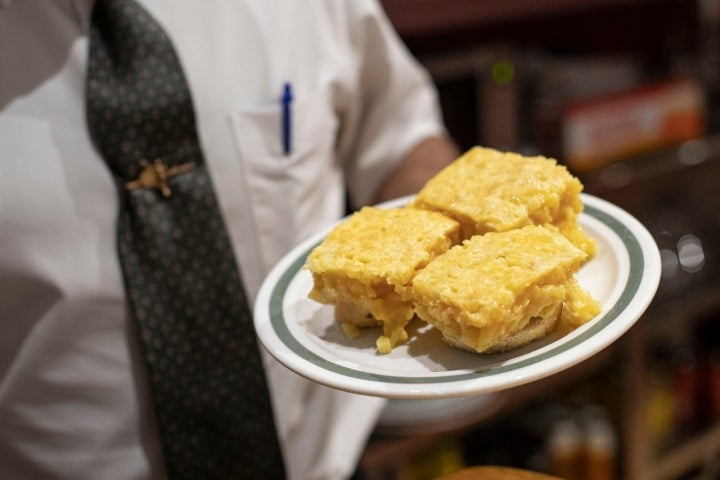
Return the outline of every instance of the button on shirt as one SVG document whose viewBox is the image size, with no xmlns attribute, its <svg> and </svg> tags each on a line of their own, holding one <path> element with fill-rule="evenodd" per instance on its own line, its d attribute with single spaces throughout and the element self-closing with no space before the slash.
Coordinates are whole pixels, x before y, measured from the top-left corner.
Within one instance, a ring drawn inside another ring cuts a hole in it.
<svg viewBox="0 0 720 480">
<path fill-rule="evenodd" d="M 84 96 L 91 0 L 56 0 L 52 2 L 0 0 L 0 328 L 0 478 L 155 479 L 164 477 L 135 327 L 128 313 L 116 251 L 115 228 L 118 204 L 115 181 L 92 145 L 85 125 Z M 418 141 L 443 133 L 435 93 L 428 78 L 403 48 L 375 0 L 319 0 L 311 2 L 252 0 L 225 1 L 147 0 L 141 2 L 165 28 L 175 45 L 189 81 L 198 121 L 200 139 L 250 298 L 254 297 L 266 273 L 293 246 L 343 215 L 346 183 L 354 205 L 368 204 L 382 179 Z M 329 389 L 304 380 L 266 356 L 275 415 L 291 479 L 342 479 L 351 473 L 384 401 Z M 294 87 L 292 152 L 283 152 L 280 96 L 287 81 Z"/>
</svg>

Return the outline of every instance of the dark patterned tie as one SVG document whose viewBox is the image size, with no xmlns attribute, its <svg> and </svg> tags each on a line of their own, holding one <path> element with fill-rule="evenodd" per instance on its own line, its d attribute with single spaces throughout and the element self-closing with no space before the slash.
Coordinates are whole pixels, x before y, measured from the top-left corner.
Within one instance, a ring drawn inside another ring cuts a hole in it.
<svg viewBox="0 0 720 480">
<path fill-rule="evenodd" d="M 155 21 L 133 0 L 99 0 L 95 8 L 91 30 L 87 90 L 88 125 L 94 141 L 120 185 L 121 201 L 118 223 L 118 245 L 127 294 L 141 333 L 168 473 L 171 479 L 281 479 L 285 476 L 260 355 L 242 285 L 195 130 L 195 118 L 188 87 L 170 40 Z"/>
</svg>

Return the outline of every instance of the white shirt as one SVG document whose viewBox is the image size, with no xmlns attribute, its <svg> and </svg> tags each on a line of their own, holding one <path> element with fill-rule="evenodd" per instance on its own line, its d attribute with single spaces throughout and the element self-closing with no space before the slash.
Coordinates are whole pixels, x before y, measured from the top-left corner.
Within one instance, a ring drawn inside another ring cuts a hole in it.
<svg viewBox="0 0 720 480">
<path fill-rule="evenodd" d="M 92 145 L 86 128 L 83 98 L 91 5 L 90 0 L 0 0 L 0 479 L 162 479 L 159 449 L 134 328 L 125 303 L 115 244 L 117 194 L 112 176 Z M 266 273 L 292 246 L 344 214 L 345 182 L 356 206 L 370 202 L 381 179 L 421 139 L 442 133 L 435 94 L 426 75 L 407 54 L 375 0 L 207 0 L 141 0 L 173 38 L 193 93 L 201 142 L 250 298 L 254 297 Z M 341 479 L 351 473 L 381 407 L 382 400 L 334 391 L 302 379 L 268 358 L 267 365 L 276 417 L 291 479 Z M 282 155 L 279 100 L 284 82 L 291 82 L 295 94 L 292 155 Z"/>
</svg>

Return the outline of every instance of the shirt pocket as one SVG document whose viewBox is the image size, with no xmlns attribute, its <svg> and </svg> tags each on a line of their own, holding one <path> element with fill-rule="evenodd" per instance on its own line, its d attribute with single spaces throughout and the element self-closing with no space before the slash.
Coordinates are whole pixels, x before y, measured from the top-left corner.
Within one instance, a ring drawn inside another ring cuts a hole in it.
<svg viewBox="0 0 720 480">
<path fill-rule="evenodd" d="M 264 266 L 268 270 L 294 245 L 341 215 L 344 208 L 344 191 L 342 171 L 335 158 L 335 142 L 339 123 L 332 109 L 323 96 L 300 98 L 292 103 L 290 128 L 291 150 L 286 153 L 283 147 L 283 108 L 279 103 L 250 109 L 237 110 L 231 114 L 231 122 L 239 160 L 245 177 L 245 186 L 263 255 Z"/>
</svg>

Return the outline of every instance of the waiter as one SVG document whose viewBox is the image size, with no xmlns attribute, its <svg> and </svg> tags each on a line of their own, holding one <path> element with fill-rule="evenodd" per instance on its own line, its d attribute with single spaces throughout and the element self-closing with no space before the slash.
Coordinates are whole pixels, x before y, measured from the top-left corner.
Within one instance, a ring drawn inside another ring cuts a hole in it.
<svg viewBox="0 0 720 480">
<path fill-rule="evenodd" d="M 0 349 L 0 479 L 163 479 L 167 473 L 140 336 L 128 304 L 117 247 L 118 185 L 88 129 L 86 99 L 90 32 L 95 2 L 88 0 L 0 0 Z M 426 73 L 411 59 L 375 0 L 319 0 L 310 2 L 253 0 L 219 1 L 137 0 L 170 39 L 189 86 L 198 138 L 250 306 L 266 273 L 292 246 L 344 215 L 346 194 L 355 208 L 413 192 L 456 155 L 442 127 L 435 91 Z M 351 476 L 383 401 L 324 388 L 296 376 L 263 353 L 273 412 L 288 479 L 339 479 Z M 151 190 L 161 197 L 158 181 Z"/>
</svg>

